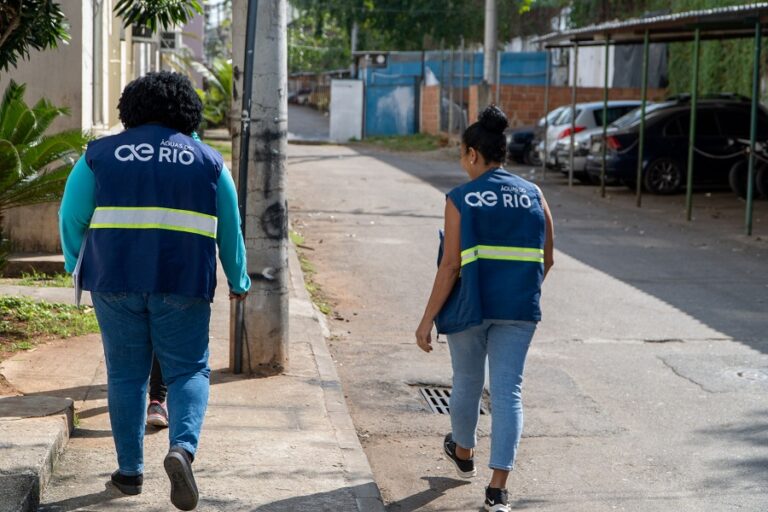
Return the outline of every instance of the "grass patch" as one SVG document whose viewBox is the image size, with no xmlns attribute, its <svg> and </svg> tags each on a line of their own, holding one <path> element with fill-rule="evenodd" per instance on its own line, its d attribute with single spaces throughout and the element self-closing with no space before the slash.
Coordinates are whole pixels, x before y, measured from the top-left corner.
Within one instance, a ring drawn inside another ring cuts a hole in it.
<svg viewBox="0 0 768 512">
<path fill-rule="evenodd" d="M 13 352 L 32 349 L 40 341 L 52 338 L 64 338 L 91 333 L 99 332 L 98 324 L 92 307 L 84 307 L 78 308 L 73 305 L 35 301 L 31 298 L 14 296 L 0 296 L 0 352 Z"/>
<path fill-rule="evenodd" d="M 299 246 L 297 245 L 302 245 L 306 242 L 305 241 L 304 237 L 294 230 L 290 230 L 289 233 L 289 237 L 293 244 Z"/>
<path fill-rule="evenodd" d="M 222 157 L 226 160 L 231 162 L 232 156 L 232 145 L 230 141 L 214 140 L 208 139 L 204 139 L 203 142 L 221 153 Z"/>
<path fill-rule="evenodd" d="M 69 288 L 73 287 L 73 284 L 71 275 L 65 273 L 61 273 L 50 275 L 34 271 L 31 273 L 22 273 L 22 277 L 18 280 L 18 284 L 24 286 L 47 287 L 56 287 Z"/>
<path fill-rule="evenodd" d="M 304 277 L 305 288 L 309 294 L 312 301 L 315 305 L 323 314 L 328 315 L 332 314 L 332 308 L 328 302 L 320 286 L 314 279 L 316 273 L 316 269 L 300 248 L 305 242 L 304 237 L 294 230 L 290 230 L 289 235 L 291 241 L 297 248 L 297 252 L 300 264 Z"/>
<path fill-rule="evenodd" d="M 383 148 L 395 151 L 411 152 L 430 151 L 442 148 L 448 146 L 448 139 L 444 137 L 427 134 L 420 133 L 412 135 L 378 136 L 367 137 L 362 143 L 365 144 Z"/>
</svg>

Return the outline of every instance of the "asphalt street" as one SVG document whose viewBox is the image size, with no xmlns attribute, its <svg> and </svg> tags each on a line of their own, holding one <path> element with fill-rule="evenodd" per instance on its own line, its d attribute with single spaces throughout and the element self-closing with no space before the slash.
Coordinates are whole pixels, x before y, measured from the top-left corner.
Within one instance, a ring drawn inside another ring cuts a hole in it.
<svg viewBox="0 0 768 512">
<path fill-rule="evenodd" d="M 768 282 L 766 238 L 745 240 L 734 227 L 700 221 L 690 224 L 673 219 L 658 200 L 649 198 L 646 209 L 637 210 L 616 191 L 611 200 L 598 200 L 592 188 L 568 189 L 561 178 L 542 181 L 533 175 L 545 191 L 556 221 L 556 264 L 543 289 L 544 318 L 535 337 L 526 368 L 524 391 L 526 424 L 516 469 L 509 480 L 510 496 L 515 509 L 566 511 L 765 511 L 768 507 Z M 489 417 L 480 418 L 479 476 L 470 483 L 457 478 L 451 466 L 441 458 L 441 437 L 450 429 L 448 417 L 430 412 L 417 387 L 451 385 L 448 347 L 440 341 L 431 355 L 417 350 L 413 335 L 429 293 L 435 270 L 437 231 L 441 226 L 445 192 L 465 179 L 458 163 L 441 158 L 378 152 L 359 147 L 290 145 L 288 160 L 288 192 L 292 226 L 305 237 L 304 254 L 316 271 L 314 277 L 333 307 L 330 343 L 357 431 L 390 511 L 478 511 L 487 479 Z M 680 198 L 668 198 L 676 215 Z"/>
</svg>

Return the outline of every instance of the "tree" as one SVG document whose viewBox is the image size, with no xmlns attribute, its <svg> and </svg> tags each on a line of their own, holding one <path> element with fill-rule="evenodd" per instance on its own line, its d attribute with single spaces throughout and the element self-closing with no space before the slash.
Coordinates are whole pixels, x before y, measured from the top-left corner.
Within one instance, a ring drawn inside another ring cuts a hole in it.
<svg viewBox="0 0 768 512">
<path fill-rule="evenodd" d="M 292 4 L 302 15 L 293 21 L 290 43 L 292 68 L 302 66 L 302 70 L 314 70 L 317 66 L 327 69 L 322 60 L 334 62 L 349 52 L 349 39 L 353 24 L 357 23 L 360 28 L 358 50 L 434 50 L 444 47 L 457 47 L 462 39 L 468 44 L 482 43 L 484 30 L 484 0 L 292 0 Z M 499 35 L 503 40 L 522 35 L 540 34 L 550 30 L 550 19 L 569 1 L 563 0 L 514 0 L 498 3 Z M 301 57 L 311 62 L 302 64 Z"/>
<path fill-rule="evenodd" d="M 19 58 L 28 59 L 31 50 L 44 50 L 48 48 L 56 48 L 59 42 L 67 42 L 70 38 L 65 17 L 58 4 L 50 0 L 10 0 L 0 4 L 0 70 L 6 71 L 11 67 L 16 67 Z"/>
<path fill-rule="evenodd" d="M 115 14 L 123 18 L 125 26 L 136 24 L 148 27 L 153 33 L 160 27 L 167 30 L 175 25 L 181 25 L 193 18 L 196 14 L 203 14 L 203 9 L 200 0 L 118 0 L 114 9 Z"/>
</svg>

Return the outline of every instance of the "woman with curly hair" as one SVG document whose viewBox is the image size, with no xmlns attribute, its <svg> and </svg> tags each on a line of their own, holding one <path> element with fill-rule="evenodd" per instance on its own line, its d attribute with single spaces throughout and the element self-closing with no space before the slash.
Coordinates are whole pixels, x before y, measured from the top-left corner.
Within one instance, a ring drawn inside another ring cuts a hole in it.
<svg viewBox="0 0 768 512">
<path fill-rule="evenodd" d="M 231 298 L 242 300 L 250 287 L 234 182 L 219 153 L 192 136 L 202 119 L 202 104 L 188 79 L 175 72 L 150 73 L 126 85 L 117 108 L 126 131 L 91 142 L 68 178 L 60 212 L 60 231 L 67 271 L 74 272 L 83 289 L 90 291 L 101 331 L 108 376 L 108 407 L 119 468 L 111 475 L 111 483 L 125 494 L 140 494 L 143 482 L 143 446 L 147 384 L 154 353 L 157 357 L 168 392 L 169 432 L 170 448 L 163 463 L 171 483 L 171 503 L 181 510 L 194 510 L 199 498 L 192 468 L 209 394 L 208 336 L 212 300 L 216 284 L 216 246 L 228 281 Z"/>
<path fill-rule="evenodd" d="M 505 114 L 496 106 L 490 106 L 481 113 L 478 121 L 467 128 L 462 137 L 460 163 L 471 180 L 446 194 L 445 227 L 438 267 L 431 295 L 415 335 L 418 346 L 426 352 L 432 351 L 431 330 L 434 322 L 438 333 L 447 334 L 453 370 L 453 386 L 449 404 L 452 432 L 445 436 L 443 448 L 446 457 L 456 466 L 459 476 L 468 478 L 475 477 L 474 450 L 487 361 L 489 373 L 492 420 L 490 466 L 493 475 L 486 490 L 484 508 L 491 512 L 509 512 L 506 480 L 513 467 L 522 429 L 523 416 L 521 398 L 522 377 L 527 351 L 541 314 L 539 304 L 542 281 L 553 264 L 553 220 L 541 191 L 536 185 L 502 168 L 506 152 L 505 130 L 508 124 Z"/>
</svg>

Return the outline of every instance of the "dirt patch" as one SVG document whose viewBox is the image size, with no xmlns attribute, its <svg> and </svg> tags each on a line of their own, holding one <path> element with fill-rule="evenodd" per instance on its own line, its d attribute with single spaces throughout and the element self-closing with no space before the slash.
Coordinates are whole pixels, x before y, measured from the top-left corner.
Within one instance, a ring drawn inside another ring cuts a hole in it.
<svg viewBox="0 0 768 512">
<path fill-rule="evenodd" d="M 5 378 L 1 373 L 0 376 L 0 396 L 5 396 L 16 395 L 20 394 Z M 2 353 L 0 353 L 0 359 L 2 359 Z"/>
</svg>

